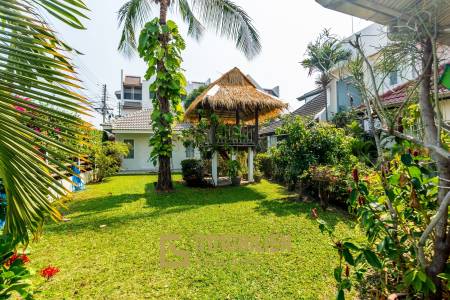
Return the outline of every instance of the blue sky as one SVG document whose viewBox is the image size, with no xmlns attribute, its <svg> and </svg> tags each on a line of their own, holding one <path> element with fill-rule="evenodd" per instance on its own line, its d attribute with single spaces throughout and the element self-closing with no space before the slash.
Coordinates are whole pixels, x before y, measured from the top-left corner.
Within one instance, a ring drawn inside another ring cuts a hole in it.
<svg viewBox="0 0 450 300">
<path fill-rule="evenodd" d="M 281 86 L 281 98 L 290 104 L 290 111 L 301 105 L 295 98 L 315 88 L 314 78 L 308 77 L 307 71 L 302 68 L 299 62 L 303 57 L 308 43 L 317 37 L 323 28 L 330 28 L 332 32 L 340 37 L 346 37 L 370 24 L 366 21 L 351 17 L 322 7 L 313 0 L 281 0 L 276 1 L 256 0 L 234 0 L 237 4 L 244 8 L 251 17 L 261 36 L 263 49 L 261 54 L 250 62 L 234 47 L 232 42 L 216 36 L 213 32 L 208 32 L 199 43 L 185 36 L 186 28 L 174 13 L 169 17 L 179 23 L 182 32 L 186 38 L 187 48 L 183 54 L 185 74 L 189 81 L 203 81 L 209 78 L 214 79 L 235 66 L 239 67 L 245 73 L 249 74 L 264 87 Z M 128 59 L 116 50 L 120 34 L 117 21 L 117 12 L 126 0 L 111 0 L 107 1 L 87 0 L 89 20 L 84 21 L 87 29 L 82 31 L 70 29 L 58 22 L 50 18 L 51 22 L 64 40 L 85 55 L 74 57 L 74 63 L 79 66 L 78 71 L 86 89 L 84 93 L 92 99 L 98 100 L 101 93 L 101 84 L 107 84 L 112 106 L 116 105 L 114 93 L 120 86 L 120 70 L 123 69 L 126 75 L 143 75 L 146 65 L 136 56 Z"/>
</svg>

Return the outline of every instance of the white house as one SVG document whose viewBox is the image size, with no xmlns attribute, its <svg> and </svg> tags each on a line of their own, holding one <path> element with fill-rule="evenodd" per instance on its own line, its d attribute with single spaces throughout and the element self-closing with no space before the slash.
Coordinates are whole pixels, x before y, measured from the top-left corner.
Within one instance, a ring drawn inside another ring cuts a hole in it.
<svg viewBox="0 0 450 300">
<path fill-rule="evenodd" d="M 150 160 L 150 153 L 151 149 L 149 145 L 149 140 L 152 133 L 151 118 L 151 109 L 144 109 L 127 114 L 127 115 L 117 118 L 110 123 L 104 125 L 104 129 L 110 131 L 115 137 L 116 141 L 127 143 L 130 147 L 130 151 L 128 156 L 124 158 L 122 165 L 122 170 L 131 172 L 142 171 L 146 171 L 157 172 L 158 166 L 153 164 Z M 181 161 L 190 158 L 200 158 L 199 153 L 192 148 L 184 146 L 180 136 L 182 130 L 188 128 L 190 125 L 186 123 L 176 124 L 174 128 L 173 149 L 171 162 L 172 170 L 177 171 L 181 170 Z"/>
</svg>

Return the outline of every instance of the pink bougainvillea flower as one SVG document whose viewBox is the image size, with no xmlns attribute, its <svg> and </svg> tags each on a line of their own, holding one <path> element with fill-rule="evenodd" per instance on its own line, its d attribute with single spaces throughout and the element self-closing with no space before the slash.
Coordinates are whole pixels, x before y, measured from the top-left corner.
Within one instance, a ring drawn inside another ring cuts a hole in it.
<svg viewBox="0 0 450 300">
<path fill-rule="evenodd" d="M 46 279 L 46 280 L 50 280 L 53 277 L 59 272 L 60 272 L 60 269 L 56 267 L 50 265 L 44 268 L 40 271 L 40 275 Z"/>
<path fill-rule="evenodd" d="M 61 129 L 59 128 L 55 128 L 55 130 L 54 128 L 55 132 L 60 133 L 61 131 Z"/>
<path fill-rule="evenodd" d="M 15 109 L 20 112 L 25 112 L 25 108 L 20 106 L 15 106 Z"/>
</svg>

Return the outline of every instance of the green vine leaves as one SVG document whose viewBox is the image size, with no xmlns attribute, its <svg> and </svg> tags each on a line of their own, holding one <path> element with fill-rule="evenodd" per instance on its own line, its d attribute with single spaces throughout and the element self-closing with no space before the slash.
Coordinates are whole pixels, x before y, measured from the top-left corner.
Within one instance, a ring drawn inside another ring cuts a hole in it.
<svg viewBox="0 0 450 300">
<path fill-rule="evenodd" d="M 144 77 L 146 80 L 155 79 L 150 86 L 150 94 L 154 95 L 152 99 L 153 109 L 151 117 L 152 123 L 153 135 L 150 140 L 150 145 L 152 149 L 150 156 L 153 163 L 156 164 L 158 157 L 163 156 L 170 157 L 172 153 L 172 127 L 176 121 L 180 121 L 183 112 L 182 105 L 182 97 L 186 95 L 185 87 L 187 83 L 182 71 L 181 64 L 182 62 L 181 51 L 185 49 L 185 42 L 179 33 L 178 27 L 175 22 L 169 20 L 165 25 L 160 25 L 160 19 L 156 18 L 146 24 L 140 35 L 138 50 L 140 57 L 147 63 L 148 67 Z"/>
</svg>

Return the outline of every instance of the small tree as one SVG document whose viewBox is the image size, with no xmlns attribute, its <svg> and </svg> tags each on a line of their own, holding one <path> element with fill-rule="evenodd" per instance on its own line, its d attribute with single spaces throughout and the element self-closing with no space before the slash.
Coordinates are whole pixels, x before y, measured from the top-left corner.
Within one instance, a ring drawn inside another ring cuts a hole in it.
<svg viewBox="0 0 450 300">
<path fill-rule="evenodd" d="M 322 88 L 323 92 L 326 92 L 327 86 L 332 80 L 334 76 L 331 71 L 336 67 L 338 63 L 346 60 L 351 56 L 351 52 L 344 49 L 338 39 L 333 35 L 332 35 L 328 29 L 324 29 L 316 40 L 307 46 L 306 57 L 300 64 L 305 68 L 307 68 L 310 76 L 314 73 L 318 73 L 319 75 L 316 80 L 316 83 Z M 326 102 L 325 110 L 327 122 L 328 120 L 328 104 Z"/>
</svg>

